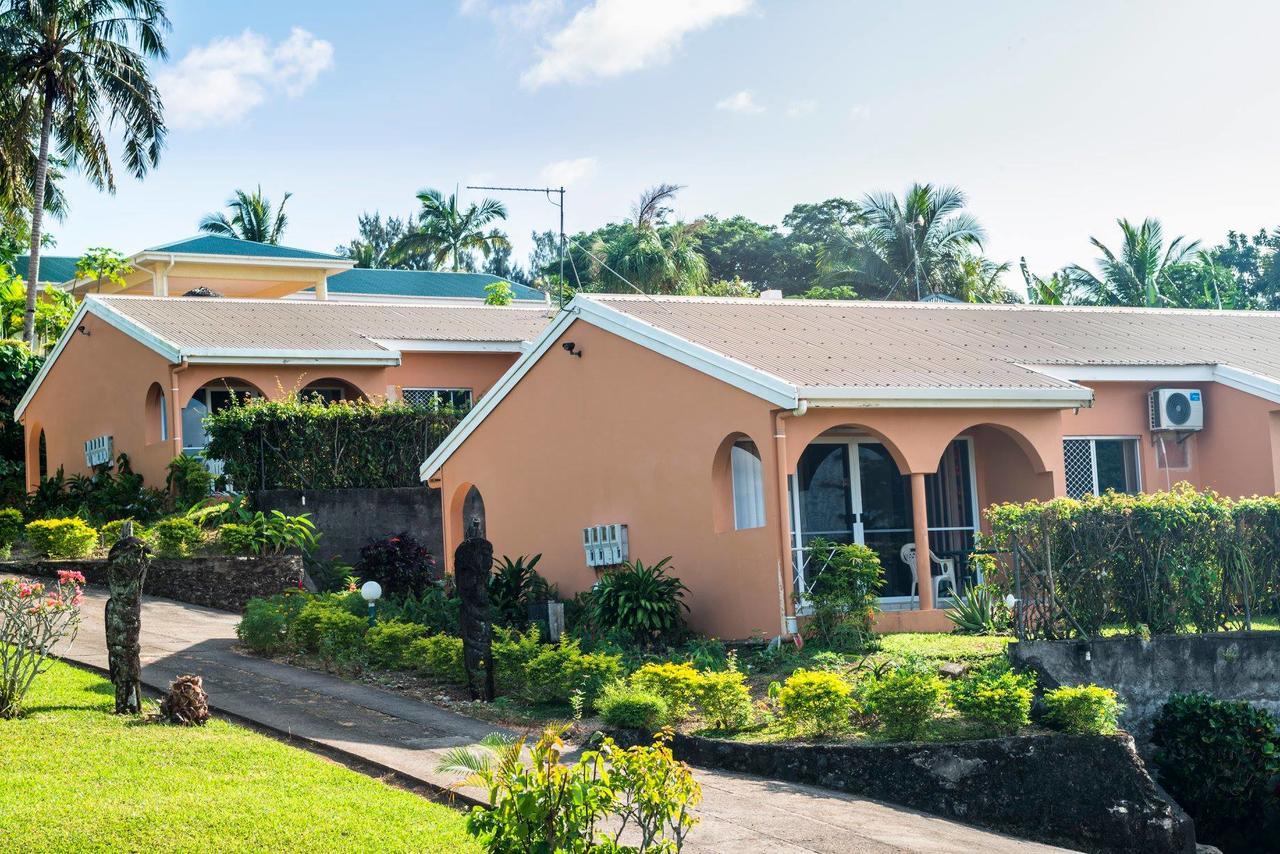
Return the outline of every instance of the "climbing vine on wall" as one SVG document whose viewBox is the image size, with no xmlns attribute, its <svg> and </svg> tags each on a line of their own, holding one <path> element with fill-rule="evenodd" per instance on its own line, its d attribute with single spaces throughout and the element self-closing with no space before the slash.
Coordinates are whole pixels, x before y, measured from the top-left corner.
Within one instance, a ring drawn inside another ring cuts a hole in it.
<svg viewBox="0 0 1280 854">
<path fill-rule="evenodd" d="M 420 407 L 398 402 L 341 401 L 327 404 L 318 398 L 302 399 L 295 395 L 279 400 L 256 399 L 233 405 L 207 417 L 205 423 L 210 438 L 205 456 L 225 461 L 225 473 L 238 490 L 372 488 L 419 486 L 418 467 L 456 425 L 464 413 L 448 407 Z"/>
</svg>

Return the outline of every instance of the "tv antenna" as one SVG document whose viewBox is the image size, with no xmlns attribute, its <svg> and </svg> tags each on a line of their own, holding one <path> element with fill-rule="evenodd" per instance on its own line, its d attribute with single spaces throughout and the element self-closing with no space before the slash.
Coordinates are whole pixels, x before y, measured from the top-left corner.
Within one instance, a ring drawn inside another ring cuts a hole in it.
<svg viewBox="0 0 1280 854">
<path fill-rule="evenodd" d="M 557 287 L 557 300 L 558 308 L 563 308 L 566 282 L 564 272 L 566 239 L 564 217 L 564 204 L 565 188 L 538 187 L 475 186 L 468 185 L 466 189 L 501 192 L 519 192 L 544 194 L 548 202 L 557 207 L 559 211 L 559 279 Z M 558 202 L 552 198 L 552 194 L 558 194 L 559 198 Z"/>
</svg>

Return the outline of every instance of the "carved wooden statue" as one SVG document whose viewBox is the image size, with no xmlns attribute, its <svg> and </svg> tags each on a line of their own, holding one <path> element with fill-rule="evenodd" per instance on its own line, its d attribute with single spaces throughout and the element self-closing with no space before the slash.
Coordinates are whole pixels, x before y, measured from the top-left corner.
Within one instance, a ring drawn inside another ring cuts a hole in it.
<svg viewBox="0 0 1280 854">
<path fill-rule="evenodd" d="M 494 699 L 494 674 L 491 650 L 491 615 L 488 591 L 488 582 L 493 560 L 492 544 L 480 537 L 471 537 L 462 542 L 455 551 L 454 568 L 456 589 L 460 600 L 460 628 L 463 641 L 464 668 L 471 697 L 489 702 Z"/>
<path fill-rule="evenodd" d="M 109 675 L 115 690 L 115 714 L 135 714 L 141 712 L 140 613 L 142 591 L 150 558 L 150 551 L 144 542 L 132 535 L 132 523 L 126 522 L 121 532 L 121 538 L 110 550 L 107 569 L 110 596 L 105 608 L 106 637 Z"/>
</svg>

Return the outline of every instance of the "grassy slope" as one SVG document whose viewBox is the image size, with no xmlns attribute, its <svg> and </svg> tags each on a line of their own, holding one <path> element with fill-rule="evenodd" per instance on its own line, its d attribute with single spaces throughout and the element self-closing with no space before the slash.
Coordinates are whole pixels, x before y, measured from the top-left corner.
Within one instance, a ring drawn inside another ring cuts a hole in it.
<svg viewBox="0 0 1280 854">
<path fill-rule="evenodd" d="M 0 724 L 0 851 L 328 851 L 345 850 L 469 852 L 478 850 L 468 839 L 459 813 L 241 727 L 214 720 L 202 728 L 180 728 L 111 715 L 111 686 L 100 676 L 57 663 L 33 685 L 25 717 Z"/>
</svg>

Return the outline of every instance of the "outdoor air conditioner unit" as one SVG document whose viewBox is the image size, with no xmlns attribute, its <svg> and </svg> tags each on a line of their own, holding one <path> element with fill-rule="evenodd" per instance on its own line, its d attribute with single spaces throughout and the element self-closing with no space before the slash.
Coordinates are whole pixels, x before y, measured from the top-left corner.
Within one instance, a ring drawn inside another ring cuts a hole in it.
<svg viewBox="0 0 1280 854">
<path fill-rule="evenodd" d="M 1204 427 L 1204 411 L 1202 393 L 1199 389 L 1162 388 L 1151 391 L 1149 395 L 1150 417 L 1150 428 L 1153 432 L 1162 431 L 1185 432 L 1201 431 Z"/>
</svg>

